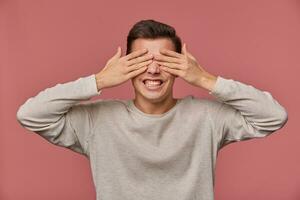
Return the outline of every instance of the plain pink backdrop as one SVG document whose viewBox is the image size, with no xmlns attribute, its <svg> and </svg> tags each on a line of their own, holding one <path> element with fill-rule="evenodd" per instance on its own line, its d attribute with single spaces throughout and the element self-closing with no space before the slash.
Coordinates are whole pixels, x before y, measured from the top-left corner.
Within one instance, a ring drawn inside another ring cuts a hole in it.
<svg viewBox="0 0 300 200">
<path fill-rule="evenodd" d="M 215 194 L 216 200 L 296 200 L 300 199 L 299 132 L 299 105 L 300 27 L 300 2 L 295 0 L 260 0 L 244 1 L 238 0 L 150 1 L 125 1 L 33 0 L 1 0 L 0 5 L 0 64 L 1 70 L 0 89 L 1 93 L 0 160 L 0 200 L 63 200 L 67 199 L 80 200 L 95 200 L 95 192 L 88 161 L 85 157 L 64 148 L 52 145 L 36 134 L 31 134 L 16 122 L 16 110 L 27 99 L 45 88 L 99 72 L 120 44 L 125 54 L 126 38 L 129 30 L 134 23 L 142 19 L 154 19 L 174 26 L 190 52 L 194 55 L 202 66 L 211 73 L 240 81 L 270 92 L 288 111 L 289 120 L 286 126 L 267 138 L 249 140 L 231 144 L 220 151 L 217 159 Z M 174 86 L 174 97 L 181 97 L 190 94 L 200 98 L 212 98 L 207 91 L 190 85 L 178 78 Z M 103 91 L 101 98 L 133 98 L 134 93 L 130 81 L 122 85 Z"/>
</svg>

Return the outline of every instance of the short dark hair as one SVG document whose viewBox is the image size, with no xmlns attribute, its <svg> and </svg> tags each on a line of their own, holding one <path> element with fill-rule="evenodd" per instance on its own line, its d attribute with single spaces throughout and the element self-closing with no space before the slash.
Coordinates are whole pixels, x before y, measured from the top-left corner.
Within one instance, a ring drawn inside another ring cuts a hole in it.
<svg viewBox="0 0 300 200">
<path fill-rule="evenodd" d="M 173 27 L 164 23 L 156 21 L 152 19 L 147 19 L 149 20 L 142 20 L 133 25 L 127 37 L 127 46 L 126 55 L 130 53 L 131 53 L 131 49 L 133 41 L 139 38 L 150 39 L 163 38 L 167 38 L 171 40 L 174 45 L 175 49 L 176 52 L 181 53 L 181 49 L 182 45 L 180 37 L 177 36 L 176 31 Z"/>
</svg>

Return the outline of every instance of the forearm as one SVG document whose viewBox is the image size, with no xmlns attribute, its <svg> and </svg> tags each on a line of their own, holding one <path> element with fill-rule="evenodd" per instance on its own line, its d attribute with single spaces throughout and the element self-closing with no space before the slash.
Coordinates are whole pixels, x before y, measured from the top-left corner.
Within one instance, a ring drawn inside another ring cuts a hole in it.
<svg viewBox="0 0 300 200">
<path fill-rule="evenodd" d="M 77 79 L 77 80 L 61 84 L 61 82 L 53 87 L 44 90 L 40 92 L 34 97 L 29 98 L 24 104 L 20 106 L 17 112 L 17 118 L 20 123 L 24 126 L 29 128 L 33 130 L 44 127 L 59 120 L 72 106 L 84 100 L 87 100 L 96 95 L 100 93 L 97 90 L 95 82 L 95 75 L 90 75 L 90 76 L 82 78 Z"/>
<path fill-rule="evenodd" d="M 287 119 L 287 114 L 286 109 L 277 102 L 269 92 L 260 90 L 250 85 L 237 81 L 230 79 L 226 79 L 222 77 L 218 77 L 214 87 L 210 94 L 214 95 L 218 100 L 232 107 L 241 113 L 241 115 L 245 118 L 246 122 L 257 130 L 269 132 L 275 131 L 280 128 L 286 123 Z M 235 126 L 234 124 L 231 126 Z"/>
</svg>

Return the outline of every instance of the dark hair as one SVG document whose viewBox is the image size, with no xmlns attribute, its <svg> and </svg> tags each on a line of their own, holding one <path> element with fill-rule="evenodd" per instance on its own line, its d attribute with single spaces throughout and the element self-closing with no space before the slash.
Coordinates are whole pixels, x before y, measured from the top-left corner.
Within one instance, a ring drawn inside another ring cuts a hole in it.
<svg viewBox="0 0 300 200">
<path fill-rule="evenodd" d="M 149 39 L 164 38 L 169 38 L 172 42 L 174 45 L 176 52 L 181 53 L 181 49 L 182 45 L 181 40 L 176 34 L 176 31 L 172 26 L 150 19 L 146 20 L 142 20 L 136 23 L 131 29 L 127 37 L 127 46 L 126 55 L 130 53 L 131 52 L 131 48 L 133 41 L 139 38 Z"/>
</svg>

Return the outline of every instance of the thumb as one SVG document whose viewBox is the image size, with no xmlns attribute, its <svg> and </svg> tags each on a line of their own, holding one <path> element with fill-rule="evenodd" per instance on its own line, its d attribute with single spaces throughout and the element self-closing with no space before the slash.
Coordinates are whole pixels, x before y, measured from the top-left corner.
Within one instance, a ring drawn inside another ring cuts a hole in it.
<svg viewBox="0 0 300 200">
<path fill-rule="evenodd" d="M 111 62 L 118 58 L 120 58 L 122 53 L 121 51 L 121 47 L 119 46 L 118 45 L 117 52 L 106 62 Z"/>
<path fill-rule="evenodd" d="M 111 59 L 120 58 L 122 53 L 121 51 L 121 47 L 119 46 L 118 45 L 117 51 L 112 57 Z"/>
<path fill-rule="evenodd" d="M 117 52 L 115 55 L 117 58 L 120 58 L 122 54 L 121 47 L 119 46 L 118 45 Z"/>
<path fill-rule="evenodd" d="M 187 56 L 192 58 L 192 59 L 196 60 L 196 59 L 192 54 L 187 51 L 186 44 L 184 43 L 182 50 L 184 53 L 183 54 Z"/>
<path fill-rule="evenodd" d="M 182 47 L 182 51 L 183 55 L 187 55 L 186 44 L 184 43 Z"/>
</svg>

